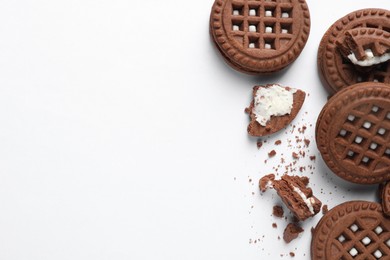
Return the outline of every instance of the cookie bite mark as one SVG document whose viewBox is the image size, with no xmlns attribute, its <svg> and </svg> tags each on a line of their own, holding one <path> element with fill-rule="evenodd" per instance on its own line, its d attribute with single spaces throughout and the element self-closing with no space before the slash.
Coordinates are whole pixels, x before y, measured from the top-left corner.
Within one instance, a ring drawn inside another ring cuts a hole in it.
<svg viewBox="0 0 390 260">
<path fill-rule="evenodd" d="M 272 134 L 284 128 L 295 118 L 302 106 L 305 99 L 305 93 L 301 90 L 288 87 L 283 87 L 277 84 L 271 84 L 264 86 L 255 86 L 253 89 L 253 99 L 249 107 L 245 111 L 250 115 L 250 122 L 247 129 L 249 134 L 253 136 L 263 136 Z"/>
</svg>

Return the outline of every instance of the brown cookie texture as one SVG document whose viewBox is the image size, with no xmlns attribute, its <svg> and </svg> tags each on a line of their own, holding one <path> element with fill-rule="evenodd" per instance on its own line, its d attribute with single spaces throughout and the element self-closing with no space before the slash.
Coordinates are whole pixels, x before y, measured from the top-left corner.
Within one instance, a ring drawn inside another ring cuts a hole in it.
<svg viewBox="0 0 390 260">
<path fill-rule="evenodd" d="M 374 56 L 378 57 L 390 52 L 390 32 L 381 29 L 373 28 L 355 28 L 345 32 L 345 36 L 338 39 L 336 43 L 339 50 L 346 60 L 350 54 L 353 53 L 357 59 L 357 60 L 362 61 L 367 58 L 366 50 L 369 49 L 371 50 Z"/>
<path fill-rule="evenodd" d="M 295 223 L 289 223 L 286 227 L 283 234 L 283 239 L 286 243 L 290 243 L 290 242 L 298 237 L 300 233 L 301 233 L 305 230 L 303 228 L 299 226 Z"/>
<path fill-rule="evenodd" d="M 362 259 L 389 259 L 390 255 L 390 219 L 384 216 L 380 204 L 372 202 L 360 201 L 351 201 L 336 206 L 325 214 L 318 223 L 312 233 L 311 250 L 311 260 L 332 260 L 349 259 L 353 260 Z"/>
<path fill-rule="evenodd" d="M 255 98 L 257 91 L 261 88 L 267 88 L 278 84 L 269 84 L 265 86 L 255 86 L 253 89 L 253 98 L 248 108 L 244 110 L 249 114 L 250 118 L 250 122 L 247 128 L 249 135 L 259 137 L 263 136 L 270 135 L 288 126 L 297 115 L 301 108 L 305 100 L 306 94 L 304 91 L 297 89 L 293 96 L 293 102 L 291 112 L 287 114 L 280 116 L 272 116 L 265 126 L 261 125 L 257 120 L 256 122 L 256 116 L 253 110 L 255 107 Z M 283 87 L 287 89 L 289 87 Z"/>
<path fill-rule="evenodd" d="M 255 1 L 245 0 L 215 0 L 210 15 L 210 31 L 211 37 L 217 49 L 228 64 L 234 69 L 247 74 L 266 74 L 276 72 L 286 67 L 296 59 L 304 48 L 310 32 L 310 14 L 305 0 L 259 0 Z"/>
<path fill-rule="evenodd" d="M 326 104 L 322 110 L 317 120 L 316 129 L 316 138 L 317 146 L 323 159 L 329 168 L 338 176 L 348 181 L 361 184 L 372 184 L 379 183 L 390 180 L 390 86 L 382 83 L 367 82 L 357 84 L 344 89 L 333 96 Z"/>
<path fill-rule="evenodd" d="M 390 182 L 386 182 L 388 183 L 384 183 L 381 192 L 381 202 L 384 214 L 389 217 L 390 217 Z"/>
<path fill-rule="evenodd" d="M 264 192 L 267 188 L 271 188 L 275 189 L 277 193 L 284 203 L 299 221 L 303 221 L 310 217 L 314 216 L 320 211 L 322 203 L 313 194 L 312 189 L 307 187 L 309 180 L 307 177 L 291 176 L 287 175 L 283 175 L 280 180 L 275 180 L 273 175 L 269 175 L 264 177 L 260 180 L 260 183 L 267 183 L 267 185 L 260 185 L 260 189 Z"/>
<path fill-rule="evenodd" d="M 334 23 L 327 31 L 322 38 L 318 51 L 317 59 L 319 74 L 323 84 L 332 95 L 345 87 L 361 82 L 376 82 L 390 83 L 390 61 L 372 66 L 368 70 L 361 70 L 351 62 L 345 58 L 345 52 L 349 47 L 347 42 L 354 44 L 355 39 L 358 45 L 363 44 L 364 49 L 371 49 L 379 53 L 386 44 L 387 40 L 387 35 L 390 31 L 390 10 L 369 8 L 355 11 L 343 17 Z M 357 50 L 363 57 L 359 46 L 351 47 Z M 380 42 L 375 40 L 371 41 L 369 39 L 381 38 Z M 366 29 L 362 31 L 354 30 L 359 28 Z M 382 33 L 380 37 L 376 33 Z M 375 32 L 371 29 L 377 29 Z"/>
</svg>

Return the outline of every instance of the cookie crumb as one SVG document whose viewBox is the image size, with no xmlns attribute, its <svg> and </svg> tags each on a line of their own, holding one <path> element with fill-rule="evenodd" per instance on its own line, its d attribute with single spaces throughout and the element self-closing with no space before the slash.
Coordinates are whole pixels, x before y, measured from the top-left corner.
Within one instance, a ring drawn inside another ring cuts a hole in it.
<svg viewBox="0 0 390 260">
<path fill-rule="evenodd" d="M 257 148 L 260 149 L 262 147 L 263 143 L 261 140 L 258 140 L 257 143 Z"/>
<path fill-rule="evenodd" d="M 324 204 L 322 207 L 322 213 L 325 214 L 328 212 L 328 205 Z"/>
<path fill-rule="evenodd" d="M 267 189 L 272 187 L 272 184 L 275 178 L 275 175 L 273 174 L 269 174 L 263 177 L 259 180 L 259 187 L 262 192 L 265 192 Z"/>
<path fill-rule="evenodd" d="M 269 152 L 268 155 L 270 157 L 272 157 L 276 155 L 276 151 L 274 150 L 273 150 Z"/>
<path fill-rule="evenodd" d="M 294 153 L 293 151 L 292 156 L 294 159 L 298 159 L 299 157 L 299 156 L 295 151 Z"/>
<path fill-rule="evenodd" d="M 272 223 L 272 227 L 275 228 L 277 228 L 277 224 L 276 223 Z"/>
<path fill-rule="evenodd" d="M 273 215 L 276 217 L 282 218 L 284 214 L 284 211 L 282 207 L 278 205 L 275 205 L 273 208 Z"/>
<path fill-rule="evenodd" d="M 289 254 L 291 257 L 295 257 L 295 253 L 294 252 L 290 252 Z"/>
<path fill-rule="evenodd" d="M 311 161 L 314 161 L 316 158 L 316 156 L 311 156 L 309 157 Z"/>
<path fill-rule="evenodd" d="M 289 243 L 293 240 L 297 238 L 300 233 L 304 231 L 303 228 L 294 223 L 289 223 L 285 229 L 283 234 L 283 238 L 286 243 Z"/>
<path fill-rule="evenodd" d="M 277 142 L 276 140 L 274 144 L 277 145 L 279 145 L 283 142 L 281 140 L 277 140 Z"/>
<path fill-rule="evenodd" d="M 308 139 L 304 139 L 304 142 L 306 146 L 309 146 L 310 142 L 310 140 Z"/>
</svg>

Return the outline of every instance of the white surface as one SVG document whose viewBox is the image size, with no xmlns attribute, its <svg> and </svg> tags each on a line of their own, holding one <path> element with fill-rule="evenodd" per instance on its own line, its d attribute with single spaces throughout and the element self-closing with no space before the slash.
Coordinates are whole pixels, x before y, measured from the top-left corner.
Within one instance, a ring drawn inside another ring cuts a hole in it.
<svg viewBox="0 0 390 260">
<path fill-rule="evenodd" d="M 111 0 L 21 1 L 0 2 L 0 260 L 87 259 L 162 259 L 167 260 L 232 259 L 277 259 L 291 251 L 297 253 L 295 259 L 309 259 L 310 229 L 320 217 L 306 221 L 304 235 L 287 245 L 279 239 L 287 222 L 271 217 L 272 207 L 278 199 L 271 191 L 260 197 L 256 182 L 263 174 L 272 172 L 272 160 L 264 166 L 263 162 L 272 146 L 257 150 L 256 139 L 248 137 L 246 131 L 248 119 L 243 110 L 249 104 L 252 86 L 261 83 L 278 83 L 303 89 L 310 94 L 295 122 L 314 122 L 321 108 L 326 101 L 326 94 L 318 79 L 316 64 L 317 47 L 324 32 L 335 20 L 351 11 L 365 7 L 390 8 L 389 0 L 322 1 L 308 0 L 312 19 L 312 31 L 307 45 L 299 59 L 284 73 L 267 78 L 246 76 L 230 69 L 213 48 L 208 33 L 209 12 L 213 1 L 139 1 Z M 315 194 L 331 207 L 350 199 L 374 199 L 376 186 L 364 188 L 341 181 L 327 170 L 317 155 L 316 168 L 311 179 Z M 280 138 L 284 141 L 288 136 L 282 133 L 271 137 L 270 142 Z M 315 128 L 309 128 L 305 134 L 312 139 Z M 261 242 L 249 244 L 249 240 L 261 238 Z M 272 222 L 278 222 L 278 229 L 271 228 Z M 310 153 L 317 153 L 313 141 Z"/>
</svg>

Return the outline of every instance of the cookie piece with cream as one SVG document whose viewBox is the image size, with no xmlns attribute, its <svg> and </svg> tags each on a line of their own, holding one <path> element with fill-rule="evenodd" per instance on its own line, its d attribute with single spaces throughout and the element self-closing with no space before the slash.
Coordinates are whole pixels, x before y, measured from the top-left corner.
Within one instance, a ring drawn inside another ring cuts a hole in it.
<svg viewBox="0 0 390 260">
<path fill-rule="evenodd" d="M 244 110 L 250 115 L 250 122 L 247 129 L 249 134 L 252 136 L 264 136 L 272 134 L 284 128 L 295 118 L 302 106 L 305 99 L 305 92 L 301 90 L 288 87 L 284 87 L 277 84 L 271 84 L 264 86 L 255 86 L 253 89 L 253 99 L 249 107 Z"/>
<path fill-rule="evenodd" d="M 272 178 L 268 175 L 263 177 L 260 181 L 260 183 L 265 183 L 264 178 L 266 178 L 267 184 L 266 188 L 262 189 L 263 193 L 267 188 L 272 188 L 276 190 L 277 193 L 284 203 L 295 216 L 299 221 L 303 221 L 310 217 L 312 217 L 318 213 L 321 209 L 322 203 L 319 199 L 314 196 L 311 188 L 307 187 L 309 182 L 309 178 L 305 177 L 295 176 L 283 175 L 280 180 L 276 180 Z"/>
</svg>

